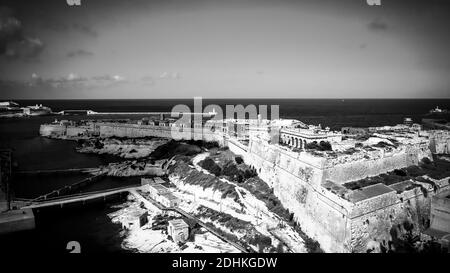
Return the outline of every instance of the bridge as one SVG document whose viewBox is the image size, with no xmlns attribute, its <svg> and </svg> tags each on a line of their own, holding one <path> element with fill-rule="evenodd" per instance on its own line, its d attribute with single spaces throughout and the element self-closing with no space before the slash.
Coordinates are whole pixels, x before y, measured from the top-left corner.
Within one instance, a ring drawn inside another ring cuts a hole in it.
<svg viewBox="0 0 450 273">
<path fill-rule="evenodd" d="M 50 199 L 51 198 L 57 197 L 61 195 L 65 195 L 67 193 L 80 188 L 96 181 L 100 178 L 101 178 L 107 175 L 105 174 L 99 174 L 81 180 L 70 185 L 65 186 L 61 188 L 60 188 L 31 200 L 32 202 Z"/>
<path fill-rule="evenodd" d="M 106 190 L 95 191 L 91 192 L 68 195 L 60 197 L 55 197 L 51 198 L 41 201 L 32 200 L 32 203 L 21 208 L 24 209 L 33 209 L 57 206 L 63 207 L 65 205 L 73 203 L 86 203 L 86 202 L 98 199 L 102 199 L 106 201 L 107 197 L 117 195 L 124 193 L 129 193 L 131 189 L 135 189 L 139 185 L 134 185 L 132 186 L 127 186 Z"/>
<path fill-rule="evenodd" d="M 23 175 L 40 174 L 56 174 L 63 173 L 82 172 L 92 172 L 98 170 L 98 168 L 71 168 L 67 169 L 60 169 L 40 170 L 26 170 L 16 171 L 15 174 Z"/>
</svg>

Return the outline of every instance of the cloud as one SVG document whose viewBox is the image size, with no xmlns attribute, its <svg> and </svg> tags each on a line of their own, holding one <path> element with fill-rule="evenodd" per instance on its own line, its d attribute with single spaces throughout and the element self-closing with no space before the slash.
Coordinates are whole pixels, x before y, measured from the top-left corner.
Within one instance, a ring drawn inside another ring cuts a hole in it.
<svg viewBox="0 0 450 273">
<path fill-rule="evenodd" d="M 44 48 L 44 43 L 38 38 L 33 37 L 29 37 L 23 34 L 23 27 L 21 22 L 16 18 L 12 14 L 11 9 L 4 7 L 0 7 L 0 56 L 5 56 L 9 59 L 20 59 L 27 60 L 34 59 L 40 55 Z"/>
<path fill-rule="evenodd" d="M 90 27 L 88 26 L 76 23 L 75 22 L 72 26 L 73 29 L 79 32 L 88 36 L 95 37 L 99 36 L 98 35 L 98 33 Z"/>
<path fill-rule="evenodd" d="M 162 79 L 180 79 L 181 77 L 180 73 L 178 72 L 162 72 L 164 73 L 160 74 L 159 78 Z"/>
<path fill-rule="evenodd" d="M 73 51 L 71 51 L 67 53 L 67 57 L 71 58 L 78 57 L 88 57 L 94 55 L 92 52 L 81 49 Z"/>
<path fill-rule="evenodd" d="M 146 75 L 141 78 L 142 84 L 147 85 L 154 85 L 155 81 L 155 79 L 150 75 Z"/>
<path fill-rule="evenodd" d="M 367 26 L 369 30 L 374 31 L 385 31 L 389 28 L 388 27 L 387 23 L 383 22 L 380 18 L 378 18 L 368 23 L 368 25 Z"/>
<path fill-rule="evenodd" d="M 92 89 L 100 87 L 107 87 L 126 82 L 128 81 L 124 77 L 119 75 L 107 75 L 88 77 L 83 77 L 76 73 L 70 73 L 66 76 L 56 78 L 52 78 L 44 79 L 36 73 L 32 73 L 31 80 L 25 83 L 26 86 L 33 87 L 38 87 L 36 86 L 51 88 L 55 88 L 68 89 L 72 88 L 87 89 Z M 20 85 L 20 82 L 16 82 L 16 84 Z"/>
</svg>

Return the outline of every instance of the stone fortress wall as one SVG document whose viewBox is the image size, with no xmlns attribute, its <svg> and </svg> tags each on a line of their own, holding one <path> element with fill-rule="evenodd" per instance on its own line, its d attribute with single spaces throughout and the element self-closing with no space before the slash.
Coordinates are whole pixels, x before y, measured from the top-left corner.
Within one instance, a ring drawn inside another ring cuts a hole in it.
<svg viewBox="0 0 450 273">
<path fill-rule="evenodd" d="M 431 131 L 429 135 L 430 141 L 430 147 L 433 153 L 440 154 L 449 154 L 450 152 L 450 131 L 442 130 L 434 130 L 436 131 Z"/>
<path fill-rule="evenodd" d="M 380 150 L 362 154 L 362 153 L 351 155 L 341 156 L 337 159 L 327 159 L 324 170 L 324 179 L 339 183 L 344 183 L 361 179 L 370 176 L 375 176 L 380 174 L 418 164 L 421 159 L 425 157 L 432 159 L 432 154 L 428 146 L 428 143 L 421 143 L 423 144 L 405 145 L 400 147 L 392 151 L 388 152 Z"/>
<path fill-rule="evenodd" d="M 200 128 L 179 128 L 167 126 L 148 125 L 128 124 L 122 124 L 106 123 L 104 124 L 99 124 L 99 129 L 100 137 L 126 137 L 130 138 L 151 137 L 171 138 L 177 140 L 203 140 L 209 142 L 217 142 L 223 146 L 225 142 L 224 134 L 220 133 L 216 133 Z"/>
<path fill-rule="evenodd" d="M 219 145 L 225 145 L 225 138 L 223 134 L 213 132 L 199 128 L 176 128 L 168 126 L 147 125 L 108 123 L 95 123 L 95 124 L 79 126 L 73 125 L 49 124 L 44 124 L 40 126 L 40 135 L 48 137 L 65 137 L 69 138 L 74 137 L 96 135 L 103 138 L 112 137 L 137 138 L 148 137 L 154 137 L 169 138 L 177 140 L 202 140 L 210 142 L 214 141 L 219 143 Z"/>
<path fill-rule="evenodd" d="M 433 195 L 449 188 L 448 178 L 437 182 L 438 190 L 434 191 L 431 185 L 413 181 L 407 181 L 388 186 L 380 184 L 370 186 L 351 192 L 346 196 L 337 195 L 322 185 L 328 181 L 341 184 L 416 164 L 424 157 L 432 157 L 427 143 L 416 145 L 406 145 L 388 152 L 377 150 L 366 159 L 359 154 L 341 156 L 337 158 L 329 158 L 317 156 L 304 152 L 295 152 L 286 147 L 271 144 L 267 139 L 251 137 L 247 146 L 235 139 L 229 138 L 219 130 L 214 132 L 188 128 L 175 128 L 168 126 L 108 123 L 98 123 L 93 127 L 49 125 L 42 125 L 40 131 L 42 136 L 49 136 L 53 134 L 65 134 L 71 136 L 76 136 L 81 133 L 98 133 L 100 137 L 157 137 L 181 139 L 201 139 L 207 141 L 216 141 L 221 145 L 228 146 L 231 151 L 242 156 L 247 164 L 255 167 L 260 177 L 274 189 L 274 193 L 286 208 L 294 214 L 294 218 L 305 233 L 319 242 L 326 252 L 364 252 L 372 245 L 381 243 L 385 245 L 392 240 L 393 233 L 397 232 L 405 222 L 412 224 L 413 229 L 420 230 L 429 219 L 430 201 Z M 449 140 L 439 135 L 430 146 L 441 147 L 439 143 Z"/>
<path fill-rule="evenodd" d="M 429 219 L 430 199 L 435 193 L 430 184 L 410 187 L 422 183 L 413 181 L 402 182 L 389 186 L 378 184 L 355 192 L 360 198 L 344 198 L 333 193 L 323 186 L 323 182 L 335 175 L 326 168 L 327 162 L 321 158 L 312 159 L 302 153 L 294 153 L 276 145 L 271 145 L 264 141 L 252 139 L 247 152 L 243 152 L 233 141 L 229 141 L 228 145 L 233 152 L 241 154 L 246 163 L 256 168 L 260 177 L 274 189 L 274 193 L 286 208 L 294 214 L 294 218 L 305 232 L 320 243 L 322 248 L 328 252 L 365 252 L 367 248 L 375 244 L 383 244 L 387 247 L 388 242 L 392 240 L 392 231 L 397 232 L 398 227 L 406 222 L 411 224 L 415 231 L 419 231 Z M 400 163 L 391 163 L 389 159 L 377 169 L 382 174 L 386 168 L 400 168 L 406 165 L 405 155 L 401 153 L 391 159 Z M 449 188 L 448 178 L 436 182 L 439 186 L 438 193 Z M 345 166 L 338 171 L 352 171 Z M 374 164 L 367 163 L 368 168 Z M 338 177 L 341 183 L 344 178 Z M 361 172 L 360 176 L 367 175 Z M 427 189 L 425 195 L 423 189 Z"/>
</svg>

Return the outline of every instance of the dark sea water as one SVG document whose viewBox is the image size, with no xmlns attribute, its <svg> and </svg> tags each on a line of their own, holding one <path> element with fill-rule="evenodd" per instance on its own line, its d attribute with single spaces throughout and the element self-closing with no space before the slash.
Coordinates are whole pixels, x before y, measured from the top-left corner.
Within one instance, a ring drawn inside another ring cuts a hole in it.
<svg viewBox="0 0 450 273">
<path fill-rule="evenodd" d="M 339 129 L 344 126 L 372 126 L 393 125 L 402 122 L 405 117 L 411 117 L 414 121 L 419 122 L 423 115 L 438 106 L 443 109 L 450 109 L 450 99 L 335 99 L 204 99 L 202 103 L 203 107 L 212 104 L 219 105 L 225 111 L 225 105 L 269 105 L 279 105 L 281 118 L 289 118 L 301 120 L 308 123 L 319 124 L 335 129 Z M 50 107 L 55 111 L 67 109 L 88 109 L 100 112 L 122 112 L 137 111 L 141 112 L 148 111 L 156 112 L 171 111 L 175 105 L 182 104 L 189 106 L 194 113 L 193 99 L 162 99 L 154 100 L 144 99 L 142 100 L 40 100 L 16 101 L 23 105 L 41 103 Z"/>
<path fill-rule="evenodd" d="M 293 99 L 248 99 L 228 100 L 203 100 L 203 107 L 212 104 L 220 105 L 225 113 L 225 105 L 268 105 L 279 105 L 280 117 L 300 120 L 312 124 L 319 124 L 338 130 L 344 126 L 371 126 L 394 125 L 402 122 L 405 117 L 411 117 L 417 123 L 429 110 L 438 106 L 444 109 L 450 109 L 450 100 L 383 100 L 363 100 L 347 99 L 343 100 Z M 75 152 L 76 143 L 71 141 L 46 139 L 39 136 L 39 125 L 61 118 L 73 120 L 107 118 L 125 118 L 138 119 L 143 117 L 138 115 L 116 115 L 112 116 L 52 116 L 0 119 L 0 148 L 12 148 L 15 170 L 37 170 L 94 167 L 121 160 L 117 157 L 82 154 Z M 77 240 L 83 242 L 87 251 L 120 251 L 120 243 L 119 228 L 111 223 L 106 215 L 111 210 L 106 204 L 80 209 L 62 209 L 55 211 L 40 211 L 37 215 L 37 230 L 0 237 L 0 244 L 7 248 L 20 246 L 25 248 L 27 244 L 47 245 L 44 250 L 51 251 L 64 252 L 66 241 Z M 15 101 L 22 105 L 42 104 L 52 108 L 54 112 L 79 109 L 101 112 L 170 112 L 175 105 L 184 104 L 194 110 L 192 99 L 181 99 L 173 100 L 164 99 L 160 100 L 23 100 Z M 14 190 L 17 197 L 31 198 L 77 181 L 86 176 L 81 174 L 69 174 L 71 175 L 35 176 L 18 176 L 15 182 Z M 98 190 L 136 183 L 139 179 L 107 178 L 88 187 L 85 191 Z"/>
</svg>

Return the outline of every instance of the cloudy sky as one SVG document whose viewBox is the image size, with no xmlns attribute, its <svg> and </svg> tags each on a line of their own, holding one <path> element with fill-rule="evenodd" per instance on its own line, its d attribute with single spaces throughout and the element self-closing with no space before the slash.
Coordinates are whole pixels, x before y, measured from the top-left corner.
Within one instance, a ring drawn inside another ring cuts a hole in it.
<svg viewBox="0 0 450 273">
<path fill-rule="evenodd" d="M 270 0 L 154 0 L 104 0 L 81 0 L 81 6 L 69 6 L 65 0 L 10 0 L 0 0 L 0 99 L 41 98 L 63 99 L 68 98 L 188 98 L 195 96 L 210 98 L 450 98 L 450 74 L 450 1 L 410 1 L 381 0 L 381 6 L 368 6 L 365 0 L 310 0 L 304 1 Z"/>
</svg>

